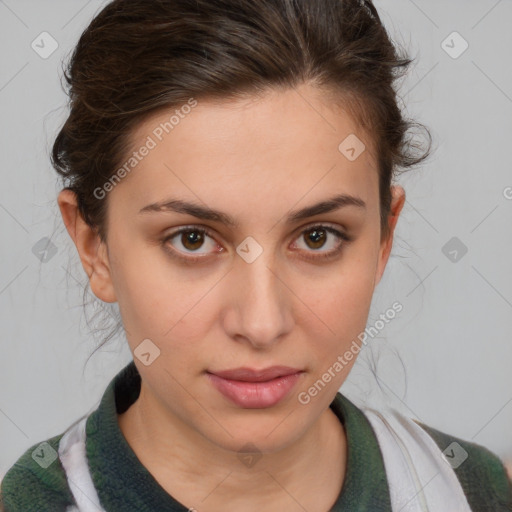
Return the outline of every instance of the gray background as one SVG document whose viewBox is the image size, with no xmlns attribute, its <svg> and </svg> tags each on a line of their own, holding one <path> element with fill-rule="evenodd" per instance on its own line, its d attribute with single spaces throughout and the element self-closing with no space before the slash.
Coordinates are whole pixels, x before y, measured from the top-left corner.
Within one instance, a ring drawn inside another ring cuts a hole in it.
<svg viewBox="0 0 512 512">
<path fill-rule="evenodd" d="M 510 157 L 512 142 L 512 3 L 507 0 L 427 0 L 376 0 L 376 5 L 393 39 L 404 45 L 415 61 L 400 88 L 407 114 L 428 126 L 434 137 L 434 152 L 427 164 L 399 178 L 408 196 L 397 230 L 394 248 L 385 274 L 376 291 L 368 324 L 372 323 L 397 300 L 404 308 L 362 352 L 342 391 L 357 404 L 389 404 L 405 414 L 451 434 L 482 444 L 501 456 L 512 458 L 512 273 L 512 177 Z M 59 184 L 47 158 L 52 140 L 65 117 L 65 96 L 60 86 L 61 64 L 92 17 L 105 2 L 64 0 L 56 1 L 0 0 L 1 67 L 0 92 L 2 155 L 0 197 L 0 225 L 2 234 L 0 276 L 0 324 L 2 329 L 0 367 L 0 478 L 26 448 L 62 432 L 72 422 L 96 406 L 108 382 L 132 357 L 121 335 L 95 354 L 84 369 L 86 359 L 99 341 L 90 334 L 82 309 L 84 274 L 75 250 L 64 229 L 56 203 Z M 46 30 L 60 45 L 48 59 L 42 59 L 30 46 Z M 32 250 L 41 239 L 51 236 L 57 251 L 42 262 Z M 456 31 L 470 44 L 466 51 L 454 59 L 463 41 L 449 35 Z M 449 255 L 445 245 L 456 236 L 457 261 Z M 101 311 L 101 304 L 88 295 L 93 311 Z M 378 383 L 369 368 L 375 360 Z M 462 243 L 468 252 L 461 257 Z"/>
</svg>

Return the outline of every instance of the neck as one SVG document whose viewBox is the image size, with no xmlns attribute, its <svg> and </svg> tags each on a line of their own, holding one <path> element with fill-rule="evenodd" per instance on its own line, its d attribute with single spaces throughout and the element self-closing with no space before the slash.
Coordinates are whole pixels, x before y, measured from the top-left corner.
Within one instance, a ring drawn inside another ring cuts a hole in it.
<svg viewBox="0 0 512 512">
<path fill-rule="evenodd" d="M 141 462 L 165 491 L 183 504 L 201 512 L 224 511 L 226 502 L 248 512 L 266 510 L 325 512 L 333 506 L 339 494 L 344 480 L 346 464 L 346 437 L 342 424 L 331 409 L 327 408 L 316 421 L 300 438 L 278 451 L 264 454 L 254 465 L 241 463 L 237 453 L 215 444 L 168 412 L 147 392 L 142 381 L 141 392 L 136 402 L 123 414 L 118 416 L 119 426 L 128 443 Z"/>
</svg>

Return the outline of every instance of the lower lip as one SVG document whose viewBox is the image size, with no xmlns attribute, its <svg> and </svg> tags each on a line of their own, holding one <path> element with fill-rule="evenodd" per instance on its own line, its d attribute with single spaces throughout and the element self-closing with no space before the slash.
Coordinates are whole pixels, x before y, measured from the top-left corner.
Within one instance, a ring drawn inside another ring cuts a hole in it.
<svg viewBox="0 0 512 512">
<path fill-rule="evenodd" d="M 261 382 L 249 382 L 226 379 L 210 373 L 206 373 L 218 391 L 237 405 L 244 408 L 266 408 L 274 406 L 286 397 L 295 386 L 303 372 L 293 374 L 276 378 L 269 381 Z"/>
</svg>

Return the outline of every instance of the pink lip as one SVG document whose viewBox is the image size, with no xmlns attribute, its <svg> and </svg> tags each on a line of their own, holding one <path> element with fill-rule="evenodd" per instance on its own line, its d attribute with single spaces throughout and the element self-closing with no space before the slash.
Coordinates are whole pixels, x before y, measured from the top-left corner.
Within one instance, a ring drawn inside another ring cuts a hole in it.
<svg viewBox="0 0 512 512">
<path fill-rule="evenodd" d="M 246 408 L 265 408 L 275 405 L 287 396 L 296 384 L 304 372 L 298 369 L 282 366 L 275 366 L 262 370 L 255 370 L 248 368 L 242 368 L 212 373 L 207 371 L 207 376 L 218 391 L 237 405 Z"/>
</svg>

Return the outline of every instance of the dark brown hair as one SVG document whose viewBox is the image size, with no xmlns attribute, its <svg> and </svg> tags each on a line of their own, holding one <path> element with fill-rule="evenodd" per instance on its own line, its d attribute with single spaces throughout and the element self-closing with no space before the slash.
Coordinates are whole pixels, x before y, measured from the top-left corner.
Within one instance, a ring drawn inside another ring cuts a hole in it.
<svg viewBox="0 0 512 512">
<path fill-rule="evenodd" d="M 382 236 L 386 235 L 391 198 L 390 187 L 393 175 L 424 160 L 429 154 L 431 139 L 428 130 L 429 146 L 423 153 L 415 154 L 420 147 L 407 134 L 410 126 L 423 126 L 404 119 L 398 105 L 393 83 L 412 61 L 399 56 L 385 29 L 373 4 L 368 0 L 114 0 L 99 13 L 82 34 L 64 74 L 69 88 L 70 114 L 52 146 L 52 163 L 67 187 L 76 192 L 80 213 L 90 226 L 97 228 L 102 240 L 106 240 L 106 210 L 108 202 L 95 196 L 94 191 L 113 175 L 129 153 L 130 137 L 137 126 L 151 114 L 180 105 L 190 99 L 225 98 L 263 93 L 270 88 L 292 88 L 305 81 L 336 93 L 372 140 L 378 164 Z"/>
<path fill-rule="evenodd" d="M 86 222 L 106 241 L 106 217 L 108 198 L 100 199 L 93 192 L 111 178 L 130 152 L 130 138 L 136 128 L 152 114 L 181 105 L 191 99 L 227 99 L 261 94 L 271 89 L 293 88 L 302 83 L 311 83 L 337 97 L 344 108 L 349 111 L 369 138 L 378 167 L 382 237 L 386 237 L 391 200 L 390 186 L 394 175 L 424 160 L 429 155 L 432 139 L 427 128 L 428 147 L 423 152 L 409 132 L 412 127 L 425 127 L 404 117 L 398 105 L 394 83 L 405 71 L 412 60 L 400 54 L 388 35 L 371 0 L 114 0 L 105 6 L 81 35 L 64 75 L 69 89 L 70 114 L 54 143 L 51 156 L 53 165 L 63 179 L 63 184 L 76 193 L 80 212 Z"/>
</svg>

